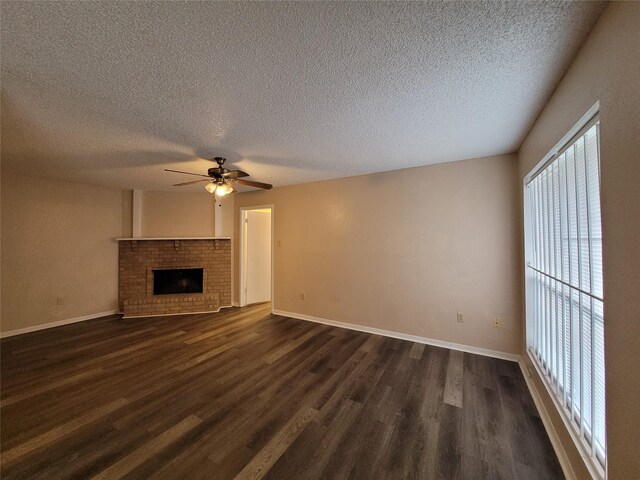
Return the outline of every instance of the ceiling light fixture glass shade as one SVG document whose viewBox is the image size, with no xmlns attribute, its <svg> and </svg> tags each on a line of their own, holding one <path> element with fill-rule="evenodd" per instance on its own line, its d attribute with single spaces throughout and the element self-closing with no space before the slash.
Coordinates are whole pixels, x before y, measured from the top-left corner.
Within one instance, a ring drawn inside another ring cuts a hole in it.
<svg viewBox="0 0 640 480">
<path fill-rule="evenodd" d="M 228 183 L 224 183 L 222 184 L 217 186 L 216 193 L 216 195 L 221 196 L 223 196 L 233 192 L 233 188 Z"/>
<path fill-rule="evenodd" d="M 208 192 L 213 194 L 216 190 L 217 186 L 215 183 L 211 182 L 207 184 L 206 183 L 205 188 L 207 191 Z"/>
</svg>

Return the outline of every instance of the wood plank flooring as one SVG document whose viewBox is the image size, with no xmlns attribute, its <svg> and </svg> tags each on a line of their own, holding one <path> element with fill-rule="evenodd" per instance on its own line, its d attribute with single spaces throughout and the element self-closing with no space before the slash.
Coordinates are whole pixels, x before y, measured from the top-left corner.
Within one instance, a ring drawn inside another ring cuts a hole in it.
<svg viewBox="0 0 640 480">
<path fill-rule="evenodd" d="M 4 480 L 34 478 L 179 479 L 550 479 L 564 477 L 518 367 L 515 363 L 272 315 L 270 303 L 212 314 L 124 320 L 114 316 L 4 339 L 1 343 L 1 475 Z"/>
</svg>

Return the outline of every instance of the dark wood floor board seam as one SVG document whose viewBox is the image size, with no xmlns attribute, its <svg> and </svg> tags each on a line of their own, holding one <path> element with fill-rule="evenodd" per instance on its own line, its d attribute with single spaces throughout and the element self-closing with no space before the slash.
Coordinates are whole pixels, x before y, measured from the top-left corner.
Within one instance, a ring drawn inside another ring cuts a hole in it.
<svg viewBox="0 0 640 480">
<path fill-rule="evenodd" d="M 88 413 L 35 437 L 8 450 L 4 450 L 2 454 L 3 465 L 5 466 L 39 448 L 45 445 L 49 444 L 66 435 L 68 435 L 79 429 L 84 427 L 99 418 L 106 415 L 110 414 L 128 403 L 126 399 L 119 399 L 94 410 Z"/>
<path fill-rule="evenodd" d="M 187 417 L 179 423 L 165 432 L 118 461 L 97 475 L 93 476 L 93 480 L 113 480 L 121 478 L 135 468 L 166 447 L 169 443 L 174 441 L 201 422 L 198 417 L 192 415 Z"/>
<path fill-rule="evenodd" d="M 269 364 L 273 363 L 302 345 L 307 341 L 322 331 L 322 327 L 318 326 L 300 336 L 300 337 L 294 340 L 289 342 L 285 345 L 279 349 L 267 356 L 265 360 L 266 363 Z"/>
<path fill-rule="evenodd" d="M 197 335 L 193 336 L 189 335 L 184 341 L 185 344 L 190 345 L 212 337 L 222 337 L 226 334 L 241 331 L 237 328 L 241 326 L 244 327 L 253 326 L 263 320 L 257 320 L 254 318 L 242 318 L 245 316 L 238 316 L 235 318 L 231 317 L 223 323 L 216 323 L 215 327 L 211 328 L 207 328 L 205 332 L 197 332 Z"/>
<path fill-rule="evenodd" d="M 141 349 L 153 346 L 163 342 L 170 341 L 185 334 L 186 333 L 182 330 L 165 335 L 158 336 L 144 342 L 138 343 L 135 344 L 123 349 L 119 349 L 113 352 L 99 356 L 83 362 L 78 363 L 76 367 L 86 367 L 102 363 L 108 360 L 126 355 Z"/>
<path fill-rule="evenodd" d="M 49 409 L 51 414 L 43 425 L 52 418 L 59 418 L 67 415 L 71 415 L 85 404 L 90 403 L 95 399 L 104 399 L 113 396 L 124 396 L 130 399 L 135 399 L 136 397 L 132 392 L 131 387 L 138 388 L 149 383 L 156 383 L 161 379 L 154 375 L 154 370 L 150 369 L 142 370 L 130 369 L 123 375 L 118 375 L 116 382 L 111 375 L 105 375 L 101 378 L 91 382 L 91 388 L 85 389 L 81 395 L 73 395 L 74 390 L 74 386 L 65 386 L 61 393 L 69 392 L 71 400 L 65 404 L 61 404 L 52 397 L 42 402 L 25 406 L 19 410 L 22 415 L 32 415 L 37 414 L 38 408 L 43 406 Z M 171 374 L 171 371 L 160 370 L 164 375 Z M 15 414 L 16 410 L 14 407 L 13 411 Z M 21 407 L 19 403 L 16 407 Z"/>
<path fill-rule="evenodd" d="M 176 401 L 187 396 L 191 402 L 195 397 L 189 395 L 192 391 L 196 390 L 202 385 L 209 383 L 209 372 L 219 370 L 221 365 L 202 365 L 200 369 L 184 372 L 180 375 L 174 371 L 160 381 L 150 383 L 147 388 L 127 396 L 131 403 L 130 408 L 126 408 L 121 417 L 115 424 L 117 428 L 124 429 L 134 421 L 139 422 L 151 417 L 164 406 L 173 406 Z M 229 359 L 229 364 L 234 364 L 234 359 Z"/>
<path fill-rule="evenodd" d="M 238 480 L 256 480 L 261 479 L 282 454 L 312 420 L 317 413 L 317 411 L 309 407 L 305 407 L 299 411 L 291 418 L 290 422 L 275 435 L 269 444 L 260 451 L 256 455 L 235 478 Z"/>
<path fill-rule="evenodd" d="M 80 341 L 84 340 L 85 338 L 98 337 L 105 331 L 113 331 L 113 321 L 119 318 L 116 314 L 99 318 L 52 328 L 43 329 L 38 331 L 4 338 L 0 339 L 1 349 L 17 354 L 32 352 L 42 351 L 43 347 L 42 340 L 46 341 L 44 347 L 55 348 L 61 348 L 66 344 L 74 344 L 73 340 Z"/>
<path fill-rule="evenodd" d="M 83 342 L 81 347 L 70 349 L 66 349 L 62 351 L 58 349 L 51 353 L 45 354 L 48 360 L 64 359 L 69 357 L 76 358 L 79 354 L 83 354 L 87 352 L 94 355 L 101 350 L 111 351 L 115 348 L 121 348 L 125 340 L 134 344 L 138 337 L 144 337 L 157 330 L 152 326 L 142 329 L 131 332 L 114 335 L 107 339 L 99 339 L 89 342 Z"/>
<path fill-rule="evenodd" d="M 5 407 L 14 403 L 19 402 L 32 397 L 46 393 L 58 388 L 70 385 L 94 376 L 105 371 L 101 367 L 93 369 L 87 371 L 83 371 L 73 376 L 64 378 L 54 382 L 42 385 L 38 387 L 32 388 L 22 393 L 2 399 L 0 402 L 0 408 Z"/>
</svg>

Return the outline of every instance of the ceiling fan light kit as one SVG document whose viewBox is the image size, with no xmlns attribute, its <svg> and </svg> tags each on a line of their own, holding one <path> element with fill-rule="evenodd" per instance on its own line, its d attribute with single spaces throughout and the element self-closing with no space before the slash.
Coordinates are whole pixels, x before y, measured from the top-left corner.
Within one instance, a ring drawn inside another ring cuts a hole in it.
<svg viewBox="0 0 640 480">
<path fill-rule="evenodd" d="M 212 160 L 217 163 L 218 167 L 209 168 L 206 175 L 192 173 L 169 169 L 164 170 L 169 172 L 192 175 L 206 178 L 206 180 L 202 179 L 175 184 L 172 186 L 182 186 L 189 185 L 203 181 L 206 181 L 205 189 L 210 193 L 220 197 L 235 192 L 234 185 L 241 185 L 264 189 L 271 189 L 273 185 L 265 183 L 241 179 L 250 175 L 248 173 L 238 170 L 229 170 L 223 167 L 226 159 L 222 157 L 216 157 Z"/>
<path fill-rule="evenodd" d="M 233 192 L 234 190 L 232 186 L 225 182 L 221 184 L 216 186 L 215 193 L 215 194 L 219 196 L 223 196 Z"/>
</svg>

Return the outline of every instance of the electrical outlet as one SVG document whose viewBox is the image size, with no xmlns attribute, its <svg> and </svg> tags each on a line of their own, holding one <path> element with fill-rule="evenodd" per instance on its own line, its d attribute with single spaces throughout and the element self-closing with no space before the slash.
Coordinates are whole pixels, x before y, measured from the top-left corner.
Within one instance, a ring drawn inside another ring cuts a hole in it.
<svg viewBox="0 0 640 480">
<path fill-rule="evenodd" d="M 460 323 L 464 323 L 463 314 L 459 313 L 457 313 L 457 322 Z"/>
<path fill-rule="evenodd" d="M 302 293 L 300 295 L 300 300 L 305 300 L 305 295 L 306 294 Z"/>
<path fill-rule="evenodd" d="M 57 297 L 57 305 L 62 305 L 63 303 L 63 298 L 61 297 Z"/>
<path fill-rule="evenodd" d="M 281 241 L 279 240 L 276 241 L 276 246 L 279 247 L 281 247 Z"/>
<path fill-rule="evenodd" d="M 497 318 L 493 320 L 493 327 L 496 328 L 502 328 L 502 320 Z"/>
</svg>

